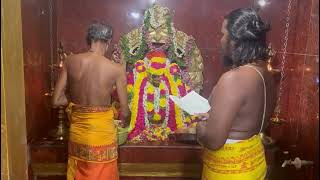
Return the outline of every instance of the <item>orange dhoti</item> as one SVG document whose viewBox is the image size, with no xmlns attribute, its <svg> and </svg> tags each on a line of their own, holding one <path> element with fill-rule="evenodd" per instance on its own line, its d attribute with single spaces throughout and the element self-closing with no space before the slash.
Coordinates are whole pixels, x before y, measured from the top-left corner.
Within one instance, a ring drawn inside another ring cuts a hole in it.
<svg viewBox="0 0 320 180">
<path fill-rule="evenodd" d="M 117 164 L 117 146 L 116 129 L 113 117 L 114 115 L 112 109 L 107 107 L 100 107 L 80 106 L 70 103 L 66 111 L 67 111 L 70 122 L 70 135 L 69 140 L 67 180 L 118 180 L 119 178 Z"/>
</svg>

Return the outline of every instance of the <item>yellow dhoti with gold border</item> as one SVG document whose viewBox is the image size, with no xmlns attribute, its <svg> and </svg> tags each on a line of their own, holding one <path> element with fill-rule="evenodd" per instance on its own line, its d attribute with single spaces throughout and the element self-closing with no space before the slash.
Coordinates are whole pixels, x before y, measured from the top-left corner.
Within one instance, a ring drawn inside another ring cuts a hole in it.
<svg viewBox="0 0 320 180">
<path fill-rule="evenodd" d="M 114 116 L 113 110 L 109 107 L 103 106 L 81 106 L 70 103 L 66 110 L 70 123 L 70 129 L 68 153 L 68 157 L 67 180 L 107 180 L 118 180 L 119 178 L 117 164 L 117 146 L 116 129 L 113 118 Z"/>
<path fill-rule="evenodd" d="M 209 150 L 205 148 L 203 154 L 203 165 L 202 180 L 264 180 L 266 173 L 267 168 L 266 163 L 264 149 L 260 136 L 256 135 L 248 139 L 234 143 L 229 144 L 225 144 L 221 149 L 214 151 Z"/>
</svg>

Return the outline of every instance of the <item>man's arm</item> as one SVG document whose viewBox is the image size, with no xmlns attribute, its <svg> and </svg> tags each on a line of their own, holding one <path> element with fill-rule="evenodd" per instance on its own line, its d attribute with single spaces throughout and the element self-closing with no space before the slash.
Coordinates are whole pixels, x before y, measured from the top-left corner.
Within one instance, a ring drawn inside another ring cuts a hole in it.
<svg viewBox="0 0 320 180">
<path fill-rule="evenodd" d="M 197 136 L 199 140 L 203 145 L 209 149 L 215 150 L 221 148 L 224 144 L 229 135 L 233 120 L 235 119 L 238 112 L 240 108 L 243 103 L 243 97 L 239 91 L 239 82 L 234 71 L 233 73 L 228 73 L 221 77 L 221 78 L 216 86 L 210 102 L 212 106 L 211 110 L 209 112 L 209 117 L 206 123 L 199 123 L 197 127 Z"/>
<path fill-rule="evenodd" d="M 127 81 L 126 74 L 125 70 L 121 67 L 119 65 L 118 77 L 117 75 L 116 83 L 117 93 L 119 98 L 120 104 L 120 113 L 121 111 L 120 117 L 122 116 L 123 119 L 121 120 L 127 120 L 127 119 L 129 115 L 128 99 L 127 90 Z M 129 122 L 124 122 L 124 124 L 127 124 Z"/>
<path fill-rule="evenodd" d="M 64 65 L 63 65 L 54 89 L 54 95 L 53 93 L 52 103 L 53 107 L 62 106 L 69 104 L 67 98 L 65 94 L 67 83 L 67 68 L 65 62 Z"/>
</svg>

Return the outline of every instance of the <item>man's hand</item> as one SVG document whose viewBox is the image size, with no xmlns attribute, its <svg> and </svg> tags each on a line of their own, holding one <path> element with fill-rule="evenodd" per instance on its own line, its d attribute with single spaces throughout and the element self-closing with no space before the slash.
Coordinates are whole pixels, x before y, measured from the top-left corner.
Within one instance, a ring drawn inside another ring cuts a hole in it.
<svg viewBox="0 0 320 180">
<path fill-rule="evenodd" d="M 176 134 L 196 134 L 196 127 L 188 127 L 184 128 L 180 128 L 175 131 Z"/>
<path fill-rule="evenodd" d="M 55 86 L 53 95 L 52 99 L 52 103 L 53 107 L 64 106 L 68 104 L 68 100 L 65 93 L 67 86 L 67 71 L 66 62 L 65 62 L 61 69 L 60 74 Z"/>
<path fill-rule="evenodd" d="M 127 80 L 126 73 L 123 68 L 119 66 L 118 73 L 116 81 L 116 86 L 117 92 L 119 99 L 121 115 L 123 119 L 127 119 L 128 116 L 129 118 L 129 108 L 128 103 L 127 86 Z"/>
<path fill-rule="evenodd" d="M 196 129 L 197 133 L 200 132 L 205 132 L 206 127 L 207 125 L 207 121 L 201 121 L 197 123 Z"/>
<path fill-rule="evenodd" d="M 202 120 L 207 120 L 209 117 L 209 113 L 199 113 L 194 115 L 196 116 L 196 117 Z"/>
<path fill-rule="evenodd" d="M 130 117 L 128 117 L 122 121 L 123 123 L 123 127 L 125 128 L 129 126 L 130 124 Z"/>
<path fill-rule="evenodd" d="M 126 116 L 123 116 L 120 112 L 119 120 L 120 118 L 120 126 L 124 128 L 128 127 L 130 124 L 131 116 L 129 112 L 129 115 L 125 117 Z"/>
<path fill-rule="evenodd" d="M 197 138 L 199 143 L 202 144 L 202 141 L 205 135 L 206 131 L 207 121 L 201 121 L 197 123 L 196 130 Z"/>
</svg>

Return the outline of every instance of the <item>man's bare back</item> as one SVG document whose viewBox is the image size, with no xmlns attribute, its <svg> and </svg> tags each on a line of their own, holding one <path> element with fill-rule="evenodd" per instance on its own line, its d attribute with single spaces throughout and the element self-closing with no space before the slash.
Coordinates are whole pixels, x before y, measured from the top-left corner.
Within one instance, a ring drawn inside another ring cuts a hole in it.
<svg viewBox="0 0 320 180">
<path fill-rule="evenodd" d="M 119 97 L 121 110 L 121 114 L 125 119 L 128 115 L 129 111 L 128 107 L 126 83 L 126 74 L 124 69 L 119 65 L 112 62 L 100 54 L 92 52 L 87 52 L 85 53 L 69 56 L 62 69 L 58 80 L 57 81 L 53 98 L 53 106 L 64 106 L 68 104 L 68 100 L 79 105 L 90 106 L 105 106 L 110 104 L 110 97 L 113 86 L 116 85 L 117 91 Z M 70 100 L 67 99 L 66 92 L 70 95 Z"/>
<path fill-rule="evenodd" d="M 239 104 L 238 110 L 237 114 L 231 124 L 231 128 L 228 135 L 228 139 L 247 139 L 258 133 L 261 127 L 263 118 L 264 106 L 264 92 L 263 81 L 259 74 L 251 67 L 242 66 L 223 75 L 224 76 L 230 76 L 228 77 L 222 77 L 222 80 L 216 86 L 224 86 L 223 84 L 228 80 L 233 79 L 233 81 L 230 85 L 231 87 L 227 89 L 224 89 L 224 94 L 219 94 L 219 96 L 237 96 L 241 97 L 241 104 Z M 265 81 L 266 87 L 266 111 L 264 125 L 265 127 L 272 114 L 275 107 L 276 99 L 276 91 L 274 81 L 271 73 L 267 71 L 266 66 L 257 65 L 253 66 L 261 73 Z M 211 101 L 213 107 L 223 103 L 218 101 L 224 99 L 217 98 L 214 101 L 215 95 L 213 91 L 213 95 Z M 216 113 L 225 113 L 223 111 L 229 111 L 225 108 L 222 108 L 220 112 L 213 112 Z"/>
<path fill-rule="evenodd" d="M 212 107 L 208 113 L 209 120 L 206 122 L 201 122 L 197 129 L 198 136 L 206 135 L 206 145 L 212 149 L 218 149 L 225 144 L 226 139 L 245 140 L 259 133 L 263 117 L 264 107 L 264 88 L 262 79 L 256 71 L 250 67 L 241 66 L 241 67 L 228 71 L 222 75 L 212 92 L 209 101 Z M 267 70 L 265 62 L 259 65 L 252 65 L 261 73 L 265 80 L 266 86 L 266 100 L 267 98 L 266 111 L 264 125 L 265 125 L 272 114 L 276 103 L 276 91 L 274 87 L 274 81 L 271 73 Z M 205 132 L 204 128 L 209 129 Z"/>
<path fill-rule="evenodd" d="M 125 68 L 120 67 L 122 66 L 111 61 L 104 56 L 109 46 L 112 35 L 112 30 L 111 26 L 106 25 L 99 23 L 90 26 L 86 37 L 87 43 L 90 47 L 89 51 L 84 53 L 69 56 L 66 60 L 62 68 L 54 90 L 52 101 L 53 106 L 64 106 L 71 102 L 83 106 L 106 106 L 110 105 L 111 92 L 115 84 L 119 98 L 120 104 L 120 119 L 125 120 L 128 116 L 129 112 L 127 96 L 127 85 Z M 67 98 L 66 94 L 71 98 Z"/>
<path fill-rule="evenodd" d="M 115 85 L 117 80 L 123 76 L 123 71 L 121 66 L 112 62 L 108 59 L 104 57 L 91 52 L 86 52 L 88 53 L 84 53 L 70 56 L 66 62 L 68 77 L 68 81 L 70 96 L 71 101 L 76 104 L 85 105 L 110 105 L 110 95 L 114 85 Z"/>
</svg>

